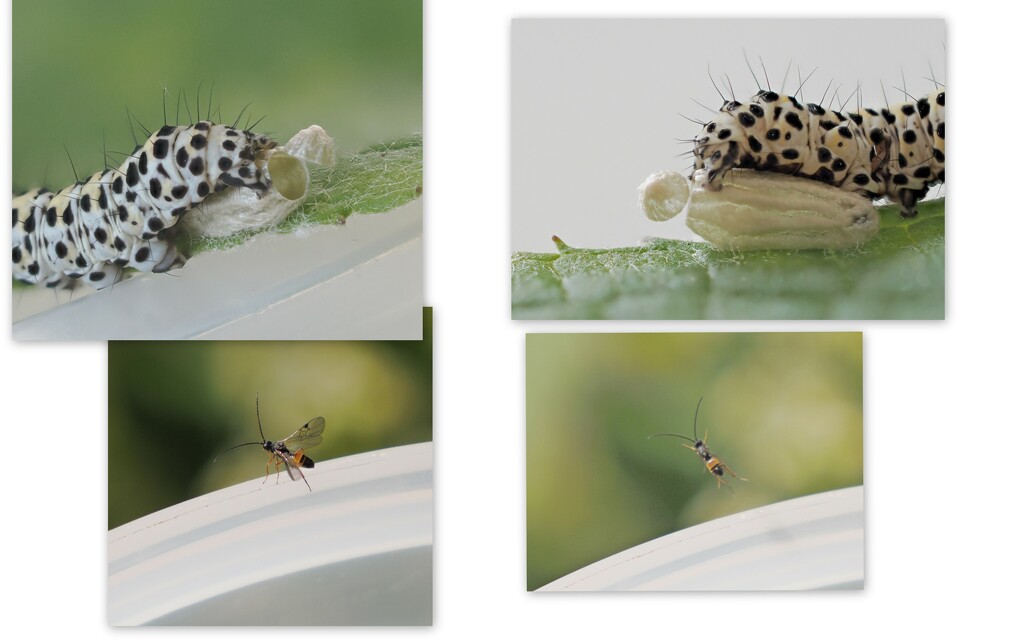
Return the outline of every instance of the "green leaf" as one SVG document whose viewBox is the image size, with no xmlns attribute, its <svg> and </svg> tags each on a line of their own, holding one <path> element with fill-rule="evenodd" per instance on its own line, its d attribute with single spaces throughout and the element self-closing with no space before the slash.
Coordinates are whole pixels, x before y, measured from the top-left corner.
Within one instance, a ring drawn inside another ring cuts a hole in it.
<svg viewBox="0 0 1024 640">
<path fill-rule="evenodd" d="M 901 220 L 897 206 L 881 207 L 882 227 L 877 237 L 857 249 L 842 251 L 807 250 L 731 252 L 716 249 L 707 243 L 652 238 L 641 246 L 611 249 L 582 249 L 570 247 L 556 237 L 557 254 L 517 252 L 512 257 L 512 315 L 514 319 L 943 319 L 944 313 L 944 198 L 919 204 L 917 218 Z"/>
<path fill-rule="evenodd" d="M 422 189 L 422 134 L 415 134 L 386 144 L 375 145 L 341 160 L 332 168 L 311 170 L 310 196 L 304 204 L 289 215 L 274 231 L 286 233 L 302 227 L 324 224 L 340 224 L 351 214 L 372 214 L 390 211 L 420 196 Z M 192 237 L 184 239 L 183 249 L 186 255 L 194 255 L 203 251 L 230 248 L 241 244 L 251 237 L 267 231 L 260 228 L 223 238 Z"/>
</svg>

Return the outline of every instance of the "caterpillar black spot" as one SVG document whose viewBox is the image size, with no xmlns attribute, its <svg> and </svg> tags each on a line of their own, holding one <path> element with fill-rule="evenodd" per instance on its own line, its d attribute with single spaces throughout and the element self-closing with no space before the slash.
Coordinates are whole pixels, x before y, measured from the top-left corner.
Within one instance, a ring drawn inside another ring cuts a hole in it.
<svg viewBox="0 0 1024 640">
<path fill-rule="evenodd" d="M 929 187 L 944 181 L 945 137 L 945 89 L 936 90 L 926 97 L 879 108 L 861 108 L 854 112 L 843 112 L 827 109 L 812 103 L 803 104 L 797 98 L 762 89 L 748 102 L 726 100 L 713 118 L 707 122 L 694 142 L 694 171 L 704 169 L 707 190 L 718 191 L 722 186 L 722 178 L 734 167 L 789 174 L 820 181 L 843 190 L 854 192 L 872 199 L 886 197 L 901 205 L 901 216 L 916 216 L 916 205 L 927 193 Z"/>
<path fill-rule="evenodd" d="M 97 173 L 56 192 L 39 188 L 14 198 L 12 208 L 13 227 L 12 238 L 13 276 L 20 281 L 52 287 L 71 286 L 81 279 L 98 290 L 115 283 L 126 266 L 142 271 L 164 272 L 185 263 L 174 246 L 173 227 L 182 217 L 212 194 L 230 187 L 244 187 L 263 193 L 270 188 L 270 179 L 261 168 L 276 142 L 266 136 L 223 124 L 202 121 L 181 126 L 165 125 L 134 150 L 120 166 Z"/>
</svg>

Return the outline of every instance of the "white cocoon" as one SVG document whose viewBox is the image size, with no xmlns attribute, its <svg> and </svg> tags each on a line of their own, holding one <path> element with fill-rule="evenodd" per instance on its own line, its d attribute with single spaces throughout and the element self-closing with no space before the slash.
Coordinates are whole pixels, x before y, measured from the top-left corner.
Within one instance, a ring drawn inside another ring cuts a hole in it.
<svg viewBox="0 0 1024 640">
<path fill-rule="evenodd" d="M 182 222 L 190 233 L 208 237 L 225 237 L 247 230 L 269 228 L 277 225 L 304 201 L 309 191 L 310 177 L 308 165 L 333 166 L 335 159 L 335 142 L 320 126 L 313 125 L 297 133 L 285 144 L 270 150 L 262 157 L 257 159 L 257 167 L 271 179 L 271 188 L 264 194 L 245 188 L 232 187 L 208 197 L 201 206 L 190 212 Z"/>
</svg>

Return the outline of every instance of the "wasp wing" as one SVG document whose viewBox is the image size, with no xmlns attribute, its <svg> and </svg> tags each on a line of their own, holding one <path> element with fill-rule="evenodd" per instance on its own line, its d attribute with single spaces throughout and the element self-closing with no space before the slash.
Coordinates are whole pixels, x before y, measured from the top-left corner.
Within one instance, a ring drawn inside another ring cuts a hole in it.
<svg viewBox="0 0 1024 640">
<path fill-rule="evenodd" d="M 295 460 L 293 456 L 287 455 L 281 451 L 275 451 L 273 456 L 283 463 L 291 480 L 296 481 L 300 479 L 306 484 L 311 492 L 311 488 L 305 477 Z"/>
<path fill-rule="evenodd" d="M 280 451 L 275 451 L 274 456 L 277 460 L 278 464 L 283 464 L 291 480 L 296 481 L 303 477 L 292 456 Z"/>
<path fill-rule="evenodd" d="M 300 450 L 305 450 L 313 447 L 321 443 L 323 439 L 322 435 L 325 427 L 325 421 L 323 417 L 317 417 L 310 420 L 291 435 L 280 442 L 280 444 L 286 447 L 290 452 L 294 453 Z"/>
</svg>

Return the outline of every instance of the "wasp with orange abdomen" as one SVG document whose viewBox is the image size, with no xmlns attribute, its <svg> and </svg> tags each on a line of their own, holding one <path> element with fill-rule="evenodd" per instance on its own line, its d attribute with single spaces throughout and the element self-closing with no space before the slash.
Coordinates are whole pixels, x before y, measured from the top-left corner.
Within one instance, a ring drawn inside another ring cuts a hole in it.
<svg viewBox="0 0 1024 640">
<path fill-rule="evenodd" d="M 661 433 L 650 435 L 648 439 L 661 436 L 669 436 L 682 439 L 692 444 L 683 444 L 688 448 L 697 453 L 704 463 L 707 470 L 716 477 L 718 488 L 724 483 L 735 496 L 734 491 L 724 476 L 726 472 L 736 479 L 746 481 L 747 479 L 739 476 L 720 458 L 711 452 L 707 445 L 707 430 L 703 439 L 697 438 L 697 422 L 700 406 L 703 399 L 701 395 L 695 413 L 693 427 L 693 438 L 679 434 L 669 433 Z"/>
<path fill-rule="evenodd" d="M 311 487 L 300 469 L 314 467 L 314 461 L 306 455 L 305 451 L 321 443 L 323 439 L 322 433 L 325 427 L 325 421 L 323 417 L 317 417 L 310 420 L 287 438 L 277 441 L 267 440 L 263 434 L 259 413 L 259 403 L 257 394 L 256 409 L 258 425 L 262 440 L 244 443 L 232 447 L 219 454 L 214 461 L 228 452 L 243 446 L 252 445 L 260 445 L 270 456 L 267 462 L 266 476 L 264 482 L 269 475 L 269 467 L 271 463 L 275 463 L 275 470 L 279 473 L 281 465 L 285 465 L 286 471 L 292 480 L 302 479 L 311 491 Z"/>
</svg>

